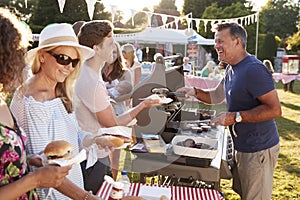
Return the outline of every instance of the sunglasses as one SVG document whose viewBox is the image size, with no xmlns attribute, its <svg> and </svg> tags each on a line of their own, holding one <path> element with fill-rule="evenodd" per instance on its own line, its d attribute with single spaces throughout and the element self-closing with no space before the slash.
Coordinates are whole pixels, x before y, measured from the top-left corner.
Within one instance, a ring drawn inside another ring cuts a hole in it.
<svg viewBox="0 0 300 200">
<path fill-rule="evenodd" d="M 51 51 L 47 51 L 47 53 L 48 53 L 55 58 L 57 63 L 63 65 L 70 65 L 68 64 L 72 63 L 72 66 L 74 69 L 80 60 L 81 59 L 72 59 L 68 56 L 63 54 L 55 54 L 55 53 Z"/>
</svg>

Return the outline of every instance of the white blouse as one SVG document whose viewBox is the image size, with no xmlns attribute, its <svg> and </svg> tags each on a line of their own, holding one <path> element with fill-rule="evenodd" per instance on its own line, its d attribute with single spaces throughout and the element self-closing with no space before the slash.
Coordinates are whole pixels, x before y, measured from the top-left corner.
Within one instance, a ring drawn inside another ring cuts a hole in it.
<svg viewBox="0 0 300 200">
<path fill-rule="evenodd" d="M 40 154 L 48 143 L 54 140 L 65 140 L 72 144 L 74 150 L 74 154 L 78 154 L 82 139 L 86 136 L 86 132 L 81 131 L 75 118 L 74 113 L 68 114 L 60 98 L 56 98 L 52 100 L 41 102 L 36 101 L 33 97 L 24 97 L 17 91 L 11 103 L 11 111 L 16 118 L 18 123 L 24 130 L 28 137 L 27 146 L 27 152 L 30 154 Z M 75 164 L 69 172 L 68 179 L 78 186 L 83 189 L 83 178 L 80 166 L 79 164 Z M 49 199 L 69 199 L 54 189 Z M 45 199 L 49 189 L 43 188 L 38 188 L 37 191 L 40 199 Z"/>
</svg>

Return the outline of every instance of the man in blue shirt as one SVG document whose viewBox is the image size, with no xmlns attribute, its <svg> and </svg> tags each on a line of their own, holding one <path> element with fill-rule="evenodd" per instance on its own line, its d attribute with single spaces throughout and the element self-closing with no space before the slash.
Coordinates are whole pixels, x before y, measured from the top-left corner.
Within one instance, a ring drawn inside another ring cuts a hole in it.
<svg viewBox="0 0 300 200">
<path fill-rule="evenodd" d="M 177 90 L 177 92 L 185 92 L 189 95 L 195 96 L 200 100 L 207 103 L 214 104 L 220 103 L 226 98 L 228 112 L 223 112 L 217 115 L 212 121 L 212 123 L 228 126 L 233 139 L 235 151 L 236 173 L 233 174 L 233 189 L 240 195 L 243 200 L 264 200 L 271 199 L 272 193 L 273 175 L 279 152 L 279 137 L 276 125 L 274 119 L 281 116 L 281 107 L 271 74 L 263 64 L 263 63 L 246 51 L 247 34 L 244 28 L 235 23 L 224 23 L 216 25 L 215 40 L 215 48 L 217 52 L 219 61 L 228 63 L 225 76 L 222 82 L 213 90 L 209 91 L 193 88 L 182 88 Z"/>
</svg>

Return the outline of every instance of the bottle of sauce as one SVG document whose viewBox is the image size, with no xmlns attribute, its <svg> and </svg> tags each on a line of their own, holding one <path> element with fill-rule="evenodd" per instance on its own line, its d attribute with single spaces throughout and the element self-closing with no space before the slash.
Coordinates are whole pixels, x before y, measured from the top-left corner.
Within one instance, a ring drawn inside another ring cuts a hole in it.
<svg viewBox="0 0 300 200">
<path fill-rule="evenodd" d="M 120 182 L 114 182 L 113 185 L 110 195 L 108 199 L 109 200 L 121 200 L 123 196 L 123 192 L 124 184 Z"/>
</svg>

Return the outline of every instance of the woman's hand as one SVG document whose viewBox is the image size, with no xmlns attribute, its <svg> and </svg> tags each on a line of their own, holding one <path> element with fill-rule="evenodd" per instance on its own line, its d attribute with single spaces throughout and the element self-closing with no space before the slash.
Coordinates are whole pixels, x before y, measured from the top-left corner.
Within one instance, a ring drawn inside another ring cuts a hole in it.
<svg viewBox="0 0 300 200">
<path fill-rule="evenodd" d="M 72 167 L 71 165 L 63 167 L 62 167 L 55 165 L 47 165 L 47 166 L 39 168 L 34 172 L 30 173 L 35 176 L 37 185 L 37 187 L 45 188 L 54 187 L 54 188 L 59 186 L 65 179 L 69 172 L 69 171 Z"/>
</svg>

